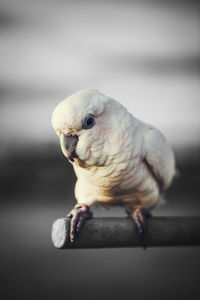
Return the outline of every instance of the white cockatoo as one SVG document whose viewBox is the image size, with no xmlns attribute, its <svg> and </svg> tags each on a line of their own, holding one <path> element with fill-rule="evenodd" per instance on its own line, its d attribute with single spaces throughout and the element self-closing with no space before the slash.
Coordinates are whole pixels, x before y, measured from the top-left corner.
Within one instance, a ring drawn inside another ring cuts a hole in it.
<svg viewBox="0 0 200 300">
<path fill-rule="evenodd" d="M 145 215 L 147 214 L 162 201 L 163 193 L 170 184 L 175 173 L 175 161 L 173 152 L 171 147 L 159 130 L 135 118 L 132 114 L 127 111 L 125 107 L 115 100 L 102 94 L 98 90 L 89 89 L 78 92 L 68 97 L 63 102 L 59 103 L 53 112 L 52 119 L 53 127 L 60 139 L 61 148 L 63 153 L 72 164 L 77 177 L 77 181 L 75 187 L 75 196 L 77 203 L 68 216 L 72 218 L 70 238 L 73 243 L 84 221 L 92 217 L 90 208 L 93 204 L 110 205 L 121 205 L 133 218 L 137 226 L 139 233 L 143 236 L 145 229 Z"/>
</svg>

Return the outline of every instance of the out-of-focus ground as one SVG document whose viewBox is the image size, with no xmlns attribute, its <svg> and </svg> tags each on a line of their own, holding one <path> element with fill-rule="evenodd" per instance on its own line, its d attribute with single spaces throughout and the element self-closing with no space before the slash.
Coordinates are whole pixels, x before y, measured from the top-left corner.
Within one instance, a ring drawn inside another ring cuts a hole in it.
<svg viewBox="0 0 200 300">
<path fill-rule="evenodd" d="M 0 166 L 1 205 L 0 216 L 1 245 L 0 249 L 1 269 L 1 299 L 117 299 L 198 299 L 200 292 L 199 282 L 200 272 L 200 247 L 137 249 L 108 249 L 59 251 L 53 248 L 51 241 L 51 225 L 54 220 L 66 214 L 73 206 L 75 202 L 73 194 L 75 176 L 71 167 L 61 152 L 58 139 L 51 127 L 51 114 L 56 104 L 69 94 L 83 88 L 96 88 L 122 102 L 137 117 L 158 127 L 172 144 L 176 155 L 179 174 L 166 194 L 166 204 L 154 212 L 154 215 L 200 215 L 199 187 L 200 169 L 199 151 L 200 107 L 200 15 L 198 2 L 194 1 L 55 1 L 2 0 L 0 4 L 0 127 L 1 131 Z M 123 209 L 117 208 L 108 210 L 94 208 L 95 216 L 124 216 Z"/>
</svg>

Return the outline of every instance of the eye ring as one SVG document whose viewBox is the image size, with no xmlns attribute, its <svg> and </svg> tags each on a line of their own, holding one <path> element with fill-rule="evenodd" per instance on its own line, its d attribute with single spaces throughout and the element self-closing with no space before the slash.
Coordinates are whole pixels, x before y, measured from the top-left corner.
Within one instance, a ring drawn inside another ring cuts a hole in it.
<svg viewBox="0 0 200 300">
<path fill-rule="evenodd" d="M 83 120 L 82 123 L 82 128 L 84 129 L 88 129 L 92 128 L 95 124 L 95 117 L 91 114 L 87 114 Z"/>
</svg>

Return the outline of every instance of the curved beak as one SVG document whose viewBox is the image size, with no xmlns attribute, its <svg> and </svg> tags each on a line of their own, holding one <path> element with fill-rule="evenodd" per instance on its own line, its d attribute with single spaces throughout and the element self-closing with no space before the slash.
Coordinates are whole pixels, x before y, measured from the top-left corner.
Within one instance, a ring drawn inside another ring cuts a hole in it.
<svg viewBox="0 0 200 300">
<path fill-rule="evenodd" d="M 78 142 L 78 136 L 74 135 L 69 135 L 69 136 L 62 134 L 60 137 L 60 144 L 63 154 L 72 162 L 75 160 L 73 159 L 78 157 L 78 156 L 76 152 L 76 146 Z"/>
</svg>

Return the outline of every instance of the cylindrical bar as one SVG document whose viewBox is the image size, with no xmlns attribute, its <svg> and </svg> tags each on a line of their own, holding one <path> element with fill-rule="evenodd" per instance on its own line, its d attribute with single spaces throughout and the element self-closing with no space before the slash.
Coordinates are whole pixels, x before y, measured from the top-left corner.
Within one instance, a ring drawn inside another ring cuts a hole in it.
<svg viewBox="0 0 200 300">
<path fill-rule="evenodd" d="M 147 230 L 144 239 L 141 239 L 140 235 L 138 234 L 136 226 L 132 219 L 128 218 L 94 218 L 87 221 L 82 227 L 77 239 L 72 246 L 69 237 L 70 227 L 70 218 L 60 218 L 53 223 L 52 230 L 52 240 L 55 247 L 60 249 L 73 248 L 81 248 L 128 247 L 152 247 L 175 246 L 191 246 L 200 245 L 200 217 L 151 217 L 147 219 Z"/>
</svg>

